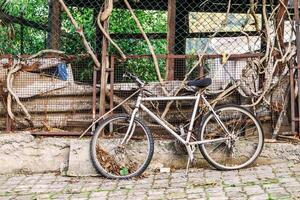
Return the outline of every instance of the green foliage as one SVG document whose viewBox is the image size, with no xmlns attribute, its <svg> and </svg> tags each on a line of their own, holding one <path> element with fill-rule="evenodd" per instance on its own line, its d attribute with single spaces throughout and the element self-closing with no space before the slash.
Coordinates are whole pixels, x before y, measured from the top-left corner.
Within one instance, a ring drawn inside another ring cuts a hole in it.
<svg viewBox="0 0 300 200">
<path fill-rule="evenodd" d="M 33 54 L 43 49 L 47 49 L 47 41 L 48 35 L 47 31 L 42 31 L 17 24 L 0 25 L 0 53 L 17 55 L 22 53 L 21 43 L 23 43 L 23 50 L 25 54 Z M 8 0 L 3 9 L 8 14 L 16 17 L 20 17 L 47 26 L 48 24 L 48 0 Z M 134 10 L 141 23 L 146 33 L 167 33 L 167 13 L 160 11 L 154 11 Z M 97 14 L 94 9 L 86 8 L 68 7 L 78 24 L 82 26 L 86 37 L 94 49 L 96 49 L 96 27 L 94 16 Z M 62 31 L 70 36 L 61 38 L 61 50 L 69 54 L 77 55 L 86 52 L 80 38 L 75 31 L 74 26 L 72 25 L 65 12 L 63 12 L 61 17 L 62 21 Z M 109 28 L 111 33 L 140 33 L 131 15 L 127 10 L 119 9 L 114 9 L 110 20 L 110 24 Z M 126 67 L 143 77 L 146 80 L 151 81 L 156 80 L 156 76 L 153 63 L 151 59 L 132 59 L 125 63 Z M 150 54 L 147 44 L 143 39 L 126 39 L 122 38 L 115 41 L 122 49 L 126 55 L 135 55 Z M 163 40 L 150 40 L 153 46 L 156 54 L 165 54 L 167 42 L 164 38 Z M 82 70 L 78 71 L 77 80 L 84 81 L 82 80 L 92 79 L 92 68 L 83 66 Z M 160 59 L 159 63 L 163 76 L 165 73 L 165 61 Z M 114 48 L 110 47 L 109 54 L 117 54 Z M 20 33 L 23 28 L 23 35 Z M 4 0 L 0 0 L 1 5 Z M 102 35 L 98 38 L 102 39 Z M 86 65 L 91 65 L 87 63 Z"/>
<path fill-rule="evenodd" d="M 42 24 L 47 24 L 48 16 L 48 6 L 46 0 L 10 0 L 1 8 L 4 12 L 16 17 L 20 17 L 26 19 Z M 6 22 L 6 27 L 0 25 L 0 37 L 2 41 L 0 44 L 0 49 L 4 52 L 2 53 L 12 54 L 16 55 L 21 53 L 21 26 L 17 24 L 11 24 L 8 22 Z M 24 49 L 27 54 L 35 53 L 40 50 L 45 48 L 45 42 L 46 34 L 45 32 L 23 26 L 24 30 Z M 12 29 L 16 36 L 12 37 L 9 33 L 9 29 Z"/>
<path fill-rule="evenodd" d="M 61 46 L 62 50 L 69 54 L 77 54 L 86 53 L 86 51 L 81 41 L 81 39 L 77 34 L 75 28 L 70 21 L 67 15 L 63 11 L 62 18 L 62 29 L 64 32 L 68 33 L 73 36 L 71 37 L 66 37 L 62 38 L 62 42 Z M 70 10 L 74 18 L 78 23 L 81 27 L 82 26 L 86 37 L 89 42 L 91 42 L 91 44 L 95 49 L 95 28 L 93 16 L 93 10 L 91 9 L 81 8 L 71 7 Z"/>
<path fill-rule="evenodd" d="M 167 13 L 161 11 L 135 10 L 135 13 L 141 24 L 143 28 L 146 33 L 166 33 L 167 31 Z M 113 33 L 140 33 L 129 11 L 120 9 L 114 9 L 114 10 L 110 19 L 110 32 Z"/>
<path fill-rule="evenodd" d="M 127 167 L 123 167 L 120 171 L 120 175 L 123 176 L 125 176 L 129 174 L 129 169 Z"/>
<path fill-rule="evenodd" d="M 140 21 L 143 28 L 146 33 L 167 33 L 167 13 L 160 11 L 153 11 L 135 10 L 136 15 Z M 110 21 L 110 33 L 120 33 L 133 34 L 140 33 L 131 15 L 128 10 L 115 9 L 112 14 Z M 129 59 L 122 67 L 127 69 L 137 74 L 145 80 L 148 81 L 153 81 L 157 80 L 154 65 L 152 59 Z M 120 38 L 122 39 L 117 40 L 117 44 L 124 50 L 125 54 L 130 55 L 141 55 L 150 54 L 149 49 L 145 40 L 131 39 L 124 39 Z M 153 45 L 156 54 L 166 54 L 167 41 L 163 39 L 160 40 L 151 40 L 151 44 Z M 159 65 L 163 78 L 165 74 L 165 60 L 159 60 Z M 112 48 L 110 48 L 110 54 L 119 54 Z"/>
</svg>

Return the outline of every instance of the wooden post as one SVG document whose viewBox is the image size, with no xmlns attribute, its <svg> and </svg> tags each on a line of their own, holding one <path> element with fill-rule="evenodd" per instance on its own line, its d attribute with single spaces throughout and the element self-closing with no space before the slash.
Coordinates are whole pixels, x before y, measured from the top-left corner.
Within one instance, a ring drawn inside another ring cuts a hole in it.
<svg viewBox="0 0 300 200">
<path fill-rule="evenodd" d="M 101 32 L 97 24 L 97 19 L 100 9 L 98 5 L 95 9 L 94 7 L 94 21 L 95 27 L 96 43 L 95 52 L 99 60 L 100 57 L 101 51 Z M 100 80 L 99 76 L 100 74 L 98 70 L 97 71 L 95 66 L 93 69 L 93 99 L 92 116 L 94 121 L 96 118 L 96 114 L 97 108 L 96 103 L 97 105 L 97 84 Z M 95 127 L 95 125 L 93 128 L 94 131 Z"/>
<path fill-rule="evenodd" d="M 24 53 L 24 26 L 22 23 L 20 26 L 20 41 L 21 39 L 20 44 L 20 52 L 22 56 Z M 21 18 L 24 18 L 24 11 L 22 8 L 21 13 Z"/>
<path fill-rule="evenodd" d="M 295 110 L 295 89 L 294 72 L 294 65 L 292 61 L 289 62 L 289 67 L 290 83 L 290 106 L 291 114 L 291 124 L 292 134 L 295 134 L 296 131 L 295 116 L 296 113 L 295 112 L 296 108 Z"/>
<path fill-rule="evenodd" d="M 98 25 L 97 24 L 97 19 L 100 9 L 100 7 L 98 6 L 94 8 L 94 19 L 95 27 L 96 33 L 95 31 L 96 38 L 95 51 L 98 57 L 99 55 L 100 57 L 101 52 L 102 40 L 102 33 Z"/>
<path fill-rule="evenodd" d="M 106 73 L 106 68 L 108 68 L 107 58 L 108 42 L 106 38 L 106 37 L 103 36 L 102 43 L 101 61 L 102 62 L 101 73 L 101 77 L 100 94 L 100 116 L 104 115 L 105 113 L 105 106 L 106 86 L 106 82 L 107 78 Z M 107 19 L 104 23 L 103 21 L 103 26 L 106 31 L 108 30 L 108 24 Z"/>
<path fill-rule="evenodd" d="M 279 1 L 280 6 L 277 13 L 276 18 L 276 24 L 278 28 L 278 32 L 277 32 L 279 40 L 279 44 L 281 48 L 284 48 L 284 27 L 285 17 L 287 13 L 285 7 L 287 7 L 288 3 L 289 0 L 283 0 L 281 4 L 281 1 Z"/>
<path fill-rule="evenodd" d="M 299 52 L 300 46 L 300 26 L 299 9 L 299 2 L 298 0 L 294 0 L 294 14 L 295 20 L 296 34 L 296 38 L 297 56 L 297 73 L 298 79 L 297 83 L 298 85 L 298 92 L 297 90 L 298 96 L 298 120 L 297 118 L 298 124 L 298 136 L 300 136 L 300 101 L 300 50 Z"/>
<path fill-rule="evenodd" d="M 279 1 L 280 6 L 277 13 L 276 18 L 276 26 L 277 30 L 278 30 L 276 34 L 278 35 L 278 47 L 280 47 L 285 53 L 284 48 L 285 50 L 284 41 L 284 25 L 285 19 L 287 12 L 285 8 L 286 6 L 287 8 L 288 2 L 290 0 L 284 0 L 282 1 L 283 2 Z M 276 73 L 281 74 L 285 67 L 286 66 L 282 64 L 284 63 L 279 63 Z M 281 59 L 281 55 L 279 53 L 277 56 L 277 59 Z"/>
<path fill-rule="evenodd" d="M 264 19 L 263 14 L 262 14 L 261 27 L 262 31 L 260 32 L 262 32 L 261 41 L 261 53 L 265 53 L 267 49 L 267 43 L 266 41 L 267 35 L 265 27 L 265 23 L 266 23 Z M 265 80 L 265 75 L 263 74 L 259 74 L 258 81 L 258 85 L 259 89 L 263 88 Z M 267 65 L 267 63 L 265 60 L 262 64 L 265 66 Z M 261 13 L 264 13 L 263 12 L 264 7 L 263 5 L 261 9 Z M 268 18 L 268 11 L 266 8 L 266 14 Z"/>
<path fill-rule="evenodd" d="M 176 9 L 175 22 L 176 20 L 175 29 L 175 45 L 174 49 L 176 54 L 179 54 L 184 55 L 186 51 L 186 39 L 189 33 L 189 13 L 187 9 L 185 1 L 180 1 L 181 3 L 176 5 Z M 176 59 L 174 62 L 174 79 L 179 80 L 183 80 L 185 76 L 186 70 L 186 66 L 185 59 Z"/>
<path fill-rule="evenodd" d="M 61 28 L 61 21 L 60 17 L 61 13 L 61 6 L 59 1 L 55 0 L 50 0 L 49 3 L 49 10 L 48 23 L 50 31 L 49 30 L 48 37 L 48 45 L 47 43 L 48 48 L 53 49 L 60 49 Z"/>
<path fill-rule="evenodd" d="M 167 40 L 168 48 L 167 46 L 168 56 L 172 56 L 174 54 L 175 40 L 175 28 L 176 20 L 175 22 L 176 14 L 176 0 L 168 0 L 168 27 Z M 174 78 L 174 58 L 167 57 L 167 79 L 169 80 L 173 80 Z"/>
</svg>

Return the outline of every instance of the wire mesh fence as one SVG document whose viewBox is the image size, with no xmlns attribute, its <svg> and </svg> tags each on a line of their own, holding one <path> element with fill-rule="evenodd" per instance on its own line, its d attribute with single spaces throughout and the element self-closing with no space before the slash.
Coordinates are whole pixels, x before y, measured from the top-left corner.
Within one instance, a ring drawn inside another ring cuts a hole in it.
<svg viewBox="0 0 300 200">
<path fill-rule="evenodd" d="M 210 100 L 214 98 L 234 83 L 241 81 L 241 86 L 228 97 L 232 103 L 245 104 L 250 104 L 256 101 L 264 88 L 275 62 L 274 56 L 279 59 L 283 56 L 284 51 L 295 39 L 294 31 L 292 1 L 237 1 L 217 0 L 202 1 L 166 0 L 151 1 L 147 0 L 129 1 L 133 9 L 151 43 L 158 58 L 159 69 L 165 81 L 174 81 L 168 83 L 171 90 L 177 87 L 189 72 L 188 80 L 205 76 L 212 78 L 213 84 L 208 88 Z M 33 116 L 34 129 L 41 129 L 61 131 L 82 129 L 95 118 L 99 108 L 98 96 L 100 88 L 95 83 L 100 83 L 100 72 L 93 71 L 94 63 L 88 56 L 77 30 L 73 25 L 65 11 L 58 0 L 35 0 L 31 1 L 19 0 L 1 0 L 0 5 L 0 38 L 4 38 L 0 43 L 0 59 L 2 96 L 1 129 L 5 129 L 9 125 L 14 129 L 24 129 L 22 123 L 14 122 L 9 124 L 10 118 L 7 113 L 7 94 L 5 82 L 10 68 L 19 55 L 32 55 L 44 49 L 55 49 L 63 51 L 66 56 L 50 58 L 46 56 L 38 59 L 24 67 L 16 76 L 13 85 L 13 89 L 21 91 L 17 94 Z M 123 1 L 116 1 L 109 19 L 108 30 L 112 39 L 116 42 L 126 55 L 130 55 L 126 61 L 118 61 L 118 52 L 110 43 L 106 51 L 103 45 L 103 36 L 97 22 L 99 12 L 105 8 L 105 2 L 97 0 L 63 0 L 76 22 L 83 28 L 84 35 L 95 53 L 100 58 L 104 53 L 105 60 L 113 70 L 114 78 L 108 78 L 107 84 L 113 82 L 115 98 L 106 97 L 107 104 L 105 109 L 109 109 L 109 101 L 116 101 L 131 93 L 135 86 L 122 78 L 122 74 L 128 70 L 137 74 L 150 83 L 158 80 L 150 50 L 144 37 L 138 28 L 129 10 Z M 276 92 L 272 97 L 267 99 L 261 108 L 251 108 L 262 116 L 270 116 L 269 123 L 276 123 L 277 116 L 282 109 L 276 110 L 273 105 L 283 103 L 281 92 Z M 183 110 L 190 111 L 189 106 L 184 105 L 178 111 L 178 105 L 174 104 L 169 115 L 173 116 Z M 19 107 L 13 100 L 13 110 L 19 120 L 23 118 Z M 270 52 L 275 55 L 259 64 L 253 65 Z M 287 73 L 287 67 L 276 72 L 280 76 Z M 180 124 L 183 119 L 179 117 L 172 119 L 174 123 Z M 158 83 L 156 85 L 154 93 L 162 94 Z M 160 113 L 165 105 L 161 101 L 157 109 Z M 204 55 L 199 66 L 195 67 L 200 55 Z M 289 86 L 285 83 L 280 85 L 280 91 Z M 111 63 L 110 55 L 114 57 L 115 61 Z"/>
</svg>

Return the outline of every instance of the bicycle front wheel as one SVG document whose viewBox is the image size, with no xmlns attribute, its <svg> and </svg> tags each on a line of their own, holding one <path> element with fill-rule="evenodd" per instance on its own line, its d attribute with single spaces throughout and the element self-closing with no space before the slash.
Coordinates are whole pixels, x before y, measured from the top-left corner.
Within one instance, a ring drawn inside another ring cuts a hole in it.
<svg viewBox="0 0 300 200">
<path fill-rule="evenodd" d="M 134 119 L 132 128 L 126 136 L 129 126 L 130 116 L 126 114 L 118 114 L 110 117 L 103 121 L 96 130 L 91 142 L 91 157 L 95 167 L 104 177 L 114 179 L 125 179 L 141 175 L 145 171 L 153 156 L 154 146 L 153 138 L 151 132 L 144 122 L 137 118 Z"/>
<path fill-rule="evenodd" d="M 262 150 L 264 142 L 264 137 L 260 122 L 256 118 L 253 114 L 244 108 L 236 105 L 225 105 L 227 106 L 222 106 L 215 109 L 215 113 L 226 128 L 228 132 L 225 131 L 220 122 L 218 122 L 217 117 L 211 112 L 204 117 L 201 124 L 200 133 L 198 136 L 200 141 L 211 140 L 214 142 L 212 142 L 199 145 L 200 150 L 204 158 L 214 167 L 220 170 L 229 170 L 240 169 L 246 167 L 254 162 L 260 154 Z M 227 138 L 224 142 L 224 140 L 215 141 L 212 140 L 220 138 Z"/>
</svg>

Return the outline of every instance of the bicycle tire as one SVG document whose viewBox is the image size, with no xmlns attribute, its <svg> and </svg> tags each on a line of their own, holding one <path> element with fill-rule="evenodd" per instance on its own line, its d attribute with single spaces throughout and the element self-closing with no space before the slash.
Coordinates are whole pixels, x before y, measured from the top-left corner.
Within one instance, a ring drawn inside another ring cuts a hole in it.
<svg viewBox="0 0 300 200">
<path fill-rule="evenodd" d="M 208 162 L 212 166 L 220 170 L 232 170 L 244 168 L 252 164 L 259 156 L 263 148 L 264 144 L 264 136 L 261 124 L 259 120 L 249 111 L 241 106 L 233 105 L 225 105 L 216 108 L 215 111 L 220 117 L 221 120 L 230 132 L 231 128 L 235 124 L 232 132 L 234 136 L 233 139 L 228 140 L 225 142 L 201 144 L 199 146 L 201 152 L 203 156 Z M 209 139 L 215 139 L 222 136 L 224 133 L 220 126 L 216 131 L 207 125 L 210 121 L 213 125 L 213 118 L 215 118 L 212 112 L 209 112 L 203 119 L 200 126 L 200 134 L 198 134 L 198 139 L 202 141 Z M 225 115 L 221 117 L 220 113 L 226 111 L 233 111 L 243 113 L 239 122 L 235 117 L 236 115 L 230 115 L 229 112 Z M 252 132 L 250 131 L 252 128 L 246 127 L 247 124 L 252 125 L 253 123 L 253 135 L 257 137 L 257 144 L 249 140 Z M 237 146 L 241 147 L 240 153 L 242 157 L 237 159 L 233 159 Z M 235 133 L 235 129 L 238 124 L 242 124 L 239 131 Z M 249 157 L 246 156 L 247 151 L 253 149 L 254 153 L 249 154 Z M 214 151 L 218 151 L 222 153 L 218 153 L 214 156 L 212 155 Z M 248 137 L 248 140 L 242 140 L 239 138 L 245 138 Z M 222 120 L 226 120 L 228 119 L 230 120 L 225 122 Z M 214 124 L 217 124 L 216 119 Z M 217 130 L 222 130 L 221 133 Z"/>
<path fill-rule="evenodd" d="M 130 168 L 130 164 L 126 163 L 129 166 L 127 170 L 130 173 L 124 175 L 116 171 L 111 170 L 107 165 L 114 165 L 115 159 L 108 164 L 103 161 L 102 157 L 99 158 L 100 155 L 109 159 L 113 157 L 107 153 L 109 151 L 102 150 L 105 145 L 109 148 L 109 145 L 114 145 L 114 138 L 109 139 L 102 138 L 98 138 L 102 135 L 100 134 L 105 135 L 106 128 L 107 124 L 110 128 L 112 123 L 118 120 L 124 120 L 125 123 L 129 122 L 130 116 L 126 114 L 118 114 L 110 117 L 102 121 L 96 130 L 92 138 L 90 148 L 90 152 L 92 161 L 94 166 L 100 174 L 107 178 L 112 179 L 127 179 L 141 175 L 147 168 L 153 156 L 154 148 L 154 143 L 152 134 L 150 130 L 141 119 L 135 118 L 134 123 L 140 126 L 144 133 L 146 138 L 147 146 L 147 152 L 145 156 L 145 160 L 143 160 L 141 166 L 140 164 L 136 170 L 134 166 Z M 122 147 L 122 153 L 130 155 L 133 153 L 134 149 L 137 145 L 134 144 L 134 139 L 132 137 L 126 147 Z M 109 152 L 114 152 L 116 156 L 120 156 L 121 153 L 116 150 L 121 145 L 118 145 Z M 103 141 L 103 145 L 99 147 L 101 150 L 97 150 L 97 146 L 99 146 L 98 142 Z M 142 148 L 144 147 L 139 147 L 140 151 L 146 150 Z M 143 143 L 143 140 L 136 142 L 142 142 L 138 144 L 140 145 Z M 116 127 L 121 126 L 119 122 L 119 125 L 116 125 L 112 128 Z M 108 141 L 113 140 L 113 144 Z M 119 128 L 121 130 L 125 128 Z M 136 127 L 135 130 L 139 130 Z M 119 130 L 117 129 L 117 134 Z M 114 134 L 116 132 L 111 132 Z M 114 137 L 114 135 L 111 136 Z M 129 148 L 132 147 L 132 149 Z"/>
</svg>

